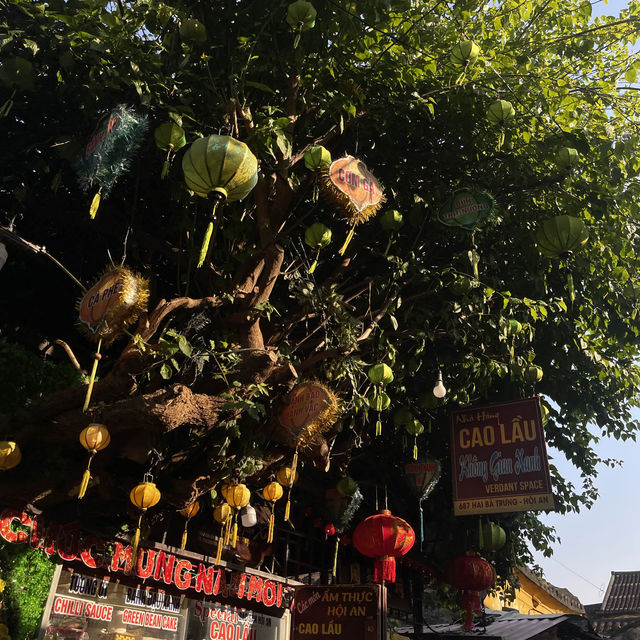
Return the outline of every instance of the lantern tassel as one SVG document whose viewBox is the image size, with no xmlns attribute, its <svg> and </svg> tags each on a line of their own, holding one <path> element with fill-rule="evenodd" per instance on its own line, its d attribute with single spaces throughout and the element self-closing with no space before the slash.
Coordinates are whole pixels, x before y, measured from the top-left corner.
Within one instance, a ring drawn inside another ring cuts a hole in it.
<svg viewBox="0 0 640 640">
<path fill-rule="evenodd" d="M 238 530 L 237 517 L 237 513 L 234 513 L 234 518 L 231 537 L 231 546 L 235 549 L 237 544 Z"/>
<path fill-rule="evenodd" d="M 90 467 L 92 459 L 96 452 L 95 450 L 91 450 L 90 454 L 86 469 L 83 475 L 78 494 L 78 499 L 82 499 L 84 497 L 90 481 L 91 476 Z"/>
<path fill-rule="evenodd" d="M 201 268 L 206 258 L 213 233 L 214 228 L 215 216 L 216 211 L 219 201 L 217 198 L 213 204 L 213 208 L 211 214 L 211 219 L 207 227 L 201 248 L 197 268 Z"/>
<path fill-rule="evenodd" d="M 340 537 L 336 536 L 334 551 L 333 557 L 332 570 L 332 575 L 334 583 L 336 582 L 337 570 L 337 566 L 339 546 Z"/>
<path fill-rule="evenodd" d="M 187 525 L 185 522 L 185 527 L 182 536 L 180 549 L 182 550 L 186 549 L 186 547 L 188 536 Z"/>
<path fill-rule="evenodd" d="M 224 544 L 228 545 L 230 544 L 231 536 L 231 527 L 232 519 L 231 515 L 229 515 L 225 523 L 224 542 Z"/>
<path fill-rule="evenodd" d="M 91 219 L 95 219 L 101 200 L 101 191 L 102 187 L 100 187 L 97 192 L 94 196 L 91 203 L 89 212 Z"/>
<path fill-rule="evenodd" d="M 215 564 L 218 565 L 221 563 L 222 550 L 223 550 L 224 527 L 225 526 L 221 527 L 221 532 L 218 540 L 216 556 L 215 560 Z"/>
<path fill-rule="evenodd" d="M 167 177 L 169 169 L 170 163 L 170 157 L 173 149 L 173 145 L 169 145 L 166 158 L 163 164 L 162 172 L 161 173 L 161 179 L 165 179 Z"/>
<path fill-rule="evenodd" d="M 274 538 L 274 534 L 275 518 L 273 510 L 273 504 L 272 506 L 272 510 L 269 521 L 269 526 L 268 530 L 267 543 L 272 543 Z"/>
<path fill-rule="evenodd" d="M 356 228 L 352 226 L 343 245 L 339 251 L 338 253 L 343 256 L 348 246 L 354 235 L 355 229 Z"/>
<path fill-rule="evenodd" d="M 479 592 L 466 590 L 462 595 L 462 609 L 466 612 L 464 626 L 464 631 L 470 631 L 472 627 L 474 613 L 481 613 L 482 610 Z"/>
<path fill-rule="evenodd" d="M 296 476 L 297 467 L 298 459 L 298 448 L 296 447 L 292 461 L 291 467 L 291 471 L 290 480 L 288 488 L 287 500 L 285 508 L 284 519 L 285 522 L 288 522 L 290 517 L 290 509 L 291 495 L 293 484 L 293 480 Z"/>
<path fill-rule="evenodd" d="M 414 461 L 418 459 L 418 451 L 417 440 L 417 436 L 418 435 L 414 436 L 413 456 Z"/>
<path fill-rule="evenodd" d="M 136 530 L 131 542 L 132 550 L 132 565 L 135 566 L 136 562 L 139 543 L 140 539 L 141 531 L 141 526 L 142 518 L 144 513 L 144 509 L 140 514 Z"/>
<path fill-rule="evenodd" d="M 296 49 L 298 46 L 301 38 L 303 26 L 301 22 L 300 24 L 301 25 L 297 28 L 295 38 L 294 37 L 293 49 Z"/>
<path fill-rule="evenodd" d="M 379 416 L 376 422 L 376 428 L 375 433 L 376 437 L 381 436 L 382 434 L 382 424 L 381 419 Z"/>
<path fill-rule="evenodd" d="M 396 564 L 394 556 L 383 556 L 376 559 L 374 565 L 374 582 L 381 584 L 388 582 L 395 582 L 396 578 Z"/>
<path fill-rule="evenodd" d="M 567 287 L 569 298 L 572 304 L 575 300 L 575 292 L 573 276 L 571 272 L 567 272 Z"/>
<path fill-rule="evenodd" d="M 309 269 L 308 274 L 313 274 L 317 266 L 319 258 L 320 252 L 320 250 L 318 250 L 315 258 Z"/>
<path fill-rule="evenodd" d="M 83 412 L 87 411 L 89 407 L 94 384 L 97 371 L 98 363 L 101 357 L 100 352 L 102 341 L 101 337 L 98 342 L 91 373 L 84 404 L 83 408 Z"/>
</svg>

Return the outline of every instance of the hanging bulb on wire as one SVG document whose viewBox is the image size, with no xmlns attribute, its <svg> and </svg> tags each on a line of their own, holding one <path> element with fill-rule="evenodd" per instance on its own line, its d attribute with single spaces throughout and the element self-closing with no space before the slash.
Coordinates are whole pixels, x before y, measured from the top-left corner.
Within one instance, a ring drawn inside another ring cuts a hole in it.
<svg viewBox="0 0 640 640">
<path fill-rule="evenodd" d="M 443 383 L 443 378 L 442 373 L 439 369 L 436 384 L 433 389 L 433 395 L 437 398 L 442 398 L 446 395 L 447 391 Z"/>
</svg>

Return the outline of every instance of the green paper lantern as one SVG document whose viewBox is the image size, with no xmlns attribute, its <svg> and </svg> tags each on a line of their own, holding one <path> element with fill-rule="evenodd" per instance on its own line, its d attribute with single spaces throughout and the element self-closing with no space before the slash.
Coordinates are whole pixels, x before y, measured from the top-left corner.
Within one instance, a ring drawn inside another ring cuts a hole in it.
<svg viewBox="0 0 640 640">
<path fill-rule="evenodd" d="M 566 259 L 577 249 L 583 246 L 588 241 L 588 232 L 583 221 L 577 217 L 565 215 L 561 215 L 548 220 L 536 231 L 535 238 L 539 250 L 545 257 Z"/>
<path fill-rule="evenodd" d="M 481 529 L 480 533 L 479 546 L 480 550 L 484 551 L 493 552 L 500 550 L 506 543 L 506 532 L 501 526 L 494 522 L 484 522 L 480 525 Z"/>
<path fill-rule="evenodd" d="M 467 230 L 471 230 L 480 222 L 488 218 L 494 213 L 496 206 L 495 200 L 492 195 L 485 191 L 481 191 L 469 189 L 465 189 L 454 192 L 440 208 L 438 212 L 438 219 L 443 225 L 459 227 Z"/>
<path fill-rule="evenodd" d="M 570 169 L 576 167 L 579 163 L 579 155 L 578 151 L 574 148 L 566 147 L 561 147 L 556 156 L 556 163 L 560 169 Z"/>
<path fill-rule="evenodd" d="M 183 41 L 190 42 L 201 44 L 207 41 L 207 34 L 205 26 L 201 22 L 194 18 L 190 18 L 182 22 L 179 29 L 180 35 Z"/>
<path fill-rule="evenodd" d="M 391 382 L 394 378 L 392 370 L 389 366 L 383 363 L 372 366 L 369 370 L 368 373 L 369 380 L 374 384 L 384 385 Z"/>
<path fill-rule="evenodd" d="M 313 5 L 305 0 L 297 0 L 297 1 L 289 5 L 287 13 L 287 22 L 292 29 L 297 29 L 302 31 L 310 29 L 314 27 L 317 13 Z"/>
<path fill-rule="evenodd" d="M 306 229 L 304 239 L 306 244 L 311 248 L 315 250 L 319 250 L 326 247 L 331 242 L 332 236 L 331 229 L 321 223 L 317 222 Z"/>
<path fill-rule="evenodd" d="M 162 150 L 177 150 L 186 145 L 185 130 L 174 122 L 170 121 L 162 124 L 157 127 L 154 132 L 154 139 L 157 147 Z"/>
<path fill-rule="evenodd" d="M 412 419 L 405 424 L 405 429 L 409 435 L 417 436 L 422 434 L 424 431 L 424 425 L 420 421 L 416 419 Z"/>
<path fill-rule="evenodd" d="M 543 376 L 543 371 L 541 367 L 534 365 L 530 365 L 524 369 L 524 377 L 525 381 L 529 383 L 534 384 L 542 380 Z"/>
<path fill-rule="evenodd" d="M 382 392 L 377 392 L 369 395 L 366 399 L 368 406 L 372 409 L 376 411 L 381 412 L 387 409 L 390 405 L 390 397 L 386 393 Z"/>
<path fill-rule="evenodd" d="M 468 66 L 476 61 L 480 52 L 480 49 L 478 45 L 472 41 L 468 40 L 461 40 L 452 50 L 450 56 L 450 62 L 456 66 Z"/>
<path fill-rule="evenodd" d="M 389 210 L 380 216 L 379 222 L 383 230 L 388 231 L 396 231 L 400 229 L 403 225 L 403 216 L 399 211 L 395 210 Z"/>
<path fill-rule="evenodd" d="M 515 110 L 512 104 L 505 100 L 497 100 L 491 104 L 487 112 L 487 117 L 490 123 L 494 125 L 503 125 L 515 117 Z"/>
<path fill-rule="evenodd" d="M 171 121 L 162 124 L 157 127 L 154 132 L 154 139 L 156 144 L 161 150 L 168 151 L 161 172 L 161 179 L 164 179 L 168 173 L 171 159 L 174 151 L 179 149 L 186 145 L 185 131 L 178 125 Z"/>
<path fill-rule="evenodd" d="M 231 202 L 241 200 L 254 188 L 258 181 L 257 168 L 257 158 L 252 154 L 247 145 L 233 138 L 214 134 L 194 141 L 183 156 L 182 165 L 186 186 L 201 197 L 209 197 L 214 200 L 214 206 L 200 253 L 198 269 L 204 262 L 213 230 L 216 208 L 219 203 L 226 200 Z"/>
<path fill-rule="evenodd" d="M 328 149 L 322 146 L 314 146 L 304 154 L 303 158 L 304 158 L 305 167 L 310 170 L 314 171 L 331 164 L 332 160 L 331 154 Z"/>
<path fill-rule="evenodd" d="M 397 428 L 405 427 L 410 421 L 414 420 L 414 416 L 408 408 L 403 406 L 398 408 L 394 413 L 393 418 L 394 426 Z"/>
<path fill-rule="evenodd" d="M 518 321 L 514 319 L 510 319 L 508 322 L 508 332 L 513 335 L 519 334 L 522 330 L 522 324 Z"/>
<path fill-rule="evenodd" d="M 540 405 L 541 412 L 541 416 L 543 427 L 547 424 L 550 413 L 548 406 L 542 403 Z"/>
</svg>

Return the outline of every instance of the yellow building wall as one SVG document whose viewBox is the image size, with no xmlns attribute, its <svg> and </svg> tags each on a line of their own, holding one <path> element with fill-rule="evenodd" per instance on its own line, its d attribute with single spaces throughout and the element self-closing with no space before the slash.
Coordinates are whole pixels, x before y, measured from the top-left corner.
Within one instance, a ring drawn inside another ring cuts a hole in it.
<svg viewBox="0 0 640 640">
<path fill-rule="evenodd" d="M 516 574 L 521 586 L 516 591 L 516 597 L 514 601 L 507 601 L 503 600 L 500 593 L 487 596 L 484 601 L 485 607 L 496 610 L 501 610 L 505 607 L 516 609 L 520 613 L 528 615 L 566 613 L 577 614 L 575 610 L 568 607 L 546 591 L 541 587 L 529 579 L 516 569 Z"/>
</svg>

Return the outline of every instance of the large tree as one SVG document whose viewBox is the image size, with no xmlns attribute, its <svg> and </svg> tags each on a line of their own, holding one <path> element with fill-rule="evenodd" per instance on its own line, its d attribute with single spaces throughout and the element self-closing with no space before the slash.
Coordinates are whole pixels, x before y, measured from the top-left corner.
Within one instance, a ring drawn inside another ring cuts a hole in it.
<svg viewBox="0 0 640 640">
<path fill-rule="evenodd" d="M 633 0 L 618 18 L 593 18 L 589 0 L 540 1 L 315 0 L 316 25 L 299 33 L 286 22 L 288 3 L 256 0 L 112 2 L 93 0 L 14 1 L 3 10 L 0 69 L 3 141 L 0 151 L 0 236 L 11 255 L 0 275 L 0 303 L 4 338 L 63 353 L 54 340 L 61 340 L 88 370 L 95 347 L 74 328 L 79 287 L 52 259 L 88 286 L 107 263 L 122 261 L 151 280 L 149 308 L 135 329 L 104 352 L 89 414 L 82 411 L 86 385 L 71 387 L 32 401 L 1 419 L 2 433 L 19 443 L 25 458 L 0 484 L 0 503 L 77 516 L 74 490 L 84 461 L 77 434 L 91 420 L 108 424 L 113 442 L 93 463 L 101 484 L 91 490 L 81 517 L 113 522 L 143 472 L 152 469 L 163 495 L 159 515 L 183 507 L 232 473 L 259 487 L 276 464 L 289 460 L 294 443 L 273 417 L 296 380 L 319 378 L 339 394 L 342 415 L 320 443 L 301 452 L 307 467 L 386 484 L 396 511 L 411 515 L 402 498 L 403 429 L 392 422 L 393 411 L 405 406 L 427 427 L 418 445 L 448 463 L 447 414 L 451 408 L 541 394 L 550 409 L 546 438 L 582 472 L 583 487 L 570 486 L 552 467 L 559 511 L 575 510 L 595 500 L 599 437 L 634 438 L 638 427 L 629 414 L 638 397 L 638 172 L 638 60 L 629 52 L 637 36 L 640 5 Z M 188 142 L 215 133 L 242 139 L 259 159 L 258 182 L 250 197 L 218 209 L 218 228 L 204 267 L 195 268 L 212 203 L 186 190 L 179 151 L 164 181 L 160 176 L 164 157 L 150 132 L 169 120 L 184 127 Z M 150 130 L 128 171 L 116 183 L 92 220 L 88 214 L 91 195 L 80 190 L 74 163 L 97 122 L 119 103 L 149 117 Z M 350 229 L 333 202 L 316 193 L 322 176 L 305 168 L 304 153 L 316 145 L 364 160 L 385 189 L 386 208 L 402 215 L 400 229 L 380 225 L 381 214 L 359 226 L 344 256 L 337 251 Z M 449 195 L 460 187 L 482 188 L 496 197 L 497 211 L 473 232 L 441 225 L 436 212 Z M 542 256 L 533 237 L 542 222 L 562 213 L 582 219 L 589 231 L 589 242 L 567 262 Z M 524 553 L 527 536 L 544 549 L 552 536 L 530 513 L 507 518 L 512 534 L 504 563 Z M 368 367 L 384 362 L 394 370 L 381 437 L 376 437 Z M 434 540 L 449 541 L 455 531 L 447 478 L 427 504 Z M 332 228 L 333 242 L 321 251 L 317 270 L 310 269 L 316 253 L 304 243 L 305 230 L 316 221 Z M 511 102 L 516 116 L 501 125 L 486 115 L 496 99 Z M 466 65 L 456 64 L 456 45 L 467 38 L 481 49 Z M 437 402 L 431 391 L 440 369 L 449 393 Z M 453 543 L 432 549 L 435 565 L 445 563 Z M 531 363 L 543 370 L 542 380 L 532 385 Z"/>
</svg>

